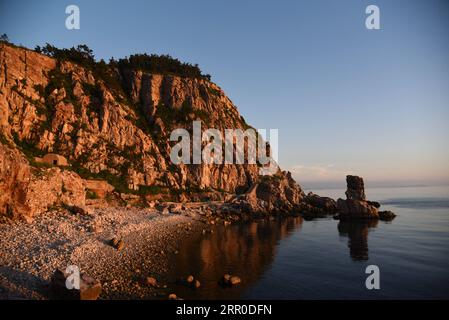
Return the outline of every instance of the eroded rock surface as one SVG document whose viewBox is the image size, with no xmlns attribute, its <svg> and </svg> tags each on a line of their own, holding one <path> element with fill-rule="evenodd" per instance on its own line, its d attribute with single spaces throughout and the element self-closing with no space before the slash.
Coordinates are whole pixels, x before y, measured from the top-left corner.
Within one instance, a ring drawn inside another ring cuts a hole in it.
<svg viewBox="0 0 449 320">
<path fill-rule="evenodd" d="M 379 210 L 380 204 L 377 202 L 371 201 L 367 201 L 364 188 L 364 183 L 363 178 L 356 176 L 348 175 L 346 178 L 347 183 L 346 200 L 340 198 L 337 201 L 338 218 L 343 220 L 356 219 L 372 219 L 391 220 L 396 216 L 390 211 L 384 211 L 380 214 Z"/>
</svg>

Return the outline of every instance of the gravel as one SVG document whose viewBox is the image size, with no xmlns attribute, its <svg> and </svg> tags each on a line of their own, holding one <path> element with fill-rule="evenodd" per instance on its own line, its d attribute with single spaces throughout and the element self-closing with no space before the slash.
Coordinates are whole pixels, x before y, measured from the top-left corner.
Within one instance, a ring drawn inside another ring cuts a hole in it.
<svg viewBox="0 0 449 320">
<path fill-rule="evenodd" d="M 167 299 L 170 293 L 170 283 L 166 283 L 166 275 L 169 268 L 169 260 L 179 248 L 180 242 L 194 232 L 201 232 L 205 225 L 199 213 L 194 210 L 187 210 L 180 214 L 163 215 L 155 209 L 124 208 L 120 207 L 112 208 L 89 208 L 87 215 L 74 214 L 63 210 L 52 211 L 38 217 L 31 223 L 19 221 L 0 225 L 0 299 L 54 299 L 49 288 L 50 279 L 57 267 L 64 270 L 68 265 L 77 265 L 82 273 L 86 273 L 102 282 L 103 290 L 100 299 Z M 110 244 L 112 238 L 121 239 L 124 243 L 120 251 Z M 158 283 L 158 287 L 148 286 L 145 282 L 146 277 L 154 277 Z"/>
</svg>

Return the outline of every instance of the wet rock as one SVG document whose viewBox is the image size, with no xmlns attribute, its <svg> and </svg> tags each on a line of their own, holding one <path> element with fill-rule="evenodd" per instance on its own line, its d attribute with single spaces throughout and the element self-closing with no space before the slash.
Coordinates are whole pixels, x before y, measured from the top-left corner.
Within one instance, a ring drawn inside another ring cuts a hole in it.
<svg viewBox="0 0 449 320">
<path fill-rule="evenodd" d="M 349 199 L 345 200 L 341 199 L 338 199 L 337 204 L 340 219 L 378 219 L 379 217 L 377 208 L 371 205 L 366 201 Z"/>
<path fill-rule="evenodd" d="M 199 280 L 195 279 L 193 282 L 193 285 L 192 283 L 193 288 L 197 289 L 201 287 L 201 284 Z"/>
<path fill-rule="evenodd" d="M 236 285 L 241 283 L 241 278 L 237 276 L 231 276 L 230 280 L 229 281 L 232 286 Z"/>
<path fill-rule="evenodd" d="M 229 274 L 225 274 L 219 282 L 221 286 L 233 286 L 237 285 L 241 283 L 241 278 L 237 276 Z"/>
<path fill-rule="evenodd" d="M 74 288 L 70 289 L 67 288 L 66 281 L 69 276 L 73 276 L 73 274 L 66 274 L 62 269 L 57 269 L 53 275 L 51 281 L 50 287 L 55 299 L 64 299 L 87 300 L 96 300 L 100 295 L 102 291 L 102 287 L 100 282 L 85 274 L 80 275 L 79 289 Z"/>
<path fill-rule="evenodd" d="M 393 220 L 396 216 L 392 211 L 379 211 L 378 214 L 379 214 L 379 218 L 380 220 L 389 221 Z"/>
</svg>

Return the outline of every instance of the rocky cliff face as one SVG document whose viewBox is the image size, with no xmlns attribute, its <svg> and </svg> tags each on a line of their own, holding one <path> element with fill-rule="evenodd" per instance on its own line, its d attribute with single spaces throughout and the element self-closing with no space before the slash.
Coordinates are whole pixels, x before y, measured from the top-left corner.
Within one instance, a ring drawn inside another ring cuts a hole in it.
<svg viewBox="0 0 449 320">
<path fill-rule="evenodd" d="M 189 78 L 166 74 L 153 74 L 131 69 L 111 70 L 116 81 L 109 83 L 87 68 L 68 61 L 60 61 L 30 50 L 0 43 L 0 102 L 1 172 L 2 194 L 0 203 L 2 212 L 13 206 L 21 214 L 29 209 L 30 204 L 23 200 L 23 194 L 29 192 L 32 181 L 43 172 L 55 178 L 56 188 L 66 185 L 65 181 L 71 177 L 76 195 L 82 188 L 79 177 L 106 180 L 120 192 L 136 192 L 149 195 L 162 194 L 168 197 L 177 197 L 187 200 L 195 193 L 206 191 L 220 197 L 226 194 L 245 192 L 258 181 L 258 166 L 254 164 L 238 165 L 172 165 L 169 156 L 172 145 L 169 140 L 170 132 L 176 128 L 192 129 L 192 121 L 201 119 L 203 128 L 217 128 L 223 133 L 225 128 L 245 129 L 249 127 L 230 100 L 218 86 L 205 79 Z M 62 169 L 44 167 L 34 159 L 48 153 L 56 153 L 68 159 L 69 166 Z M 294 183 L 293 192 L 283 188 L 284 197 L 296 202 L 302 198 L 302 189 L 289 179 L 287 184 Z M 58 199 L 65 193 L 55 191 Z M 41 207 L 61 200 L 54 199 Z M 78 202 L 66 198 L 63 202 Z"/>
</svg>

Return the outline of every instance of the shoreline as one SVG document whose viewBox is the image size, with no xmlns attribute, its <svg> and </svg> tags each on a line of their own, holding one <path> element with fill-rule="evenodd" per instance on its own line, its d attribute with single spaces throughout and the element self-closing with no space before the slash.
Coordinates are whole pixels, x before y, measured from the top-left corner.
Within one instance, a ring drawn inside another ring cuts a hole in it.
<svg viewBox="0 0 449 320">
<path fill-rule="evenodd" d="M 177 253 L 180 242 L 193 234 L 200 234 L 209 231 L 208 223 L 197 210 L 189 208 L 178 214 L 162 214 L 157 209 L 113 207 L 114 208 L 88 208 L 89 214 L 74 214 L 64 210 L 51 211 L 37 217 L 31 224 L 19 221 L 0 225 L 0 234 L 2 238 L 0 245 L 0 299 L 53 299 L 50 286 L 51 277 L 58 267 L 64 270 L 68 265 L 77 265 L 80 271 L 100 281 L 103 289 L 99 299 L 165 299 L 172 293 L 167 277 L 170 262 Z M 123 240 L 125 246 L 120 251 L 110 245 L 110 241 L 114 236 Z M 156 288 L 145 284 L 146 277 L 155 277 L 160 287 Z"/>
</svg>

